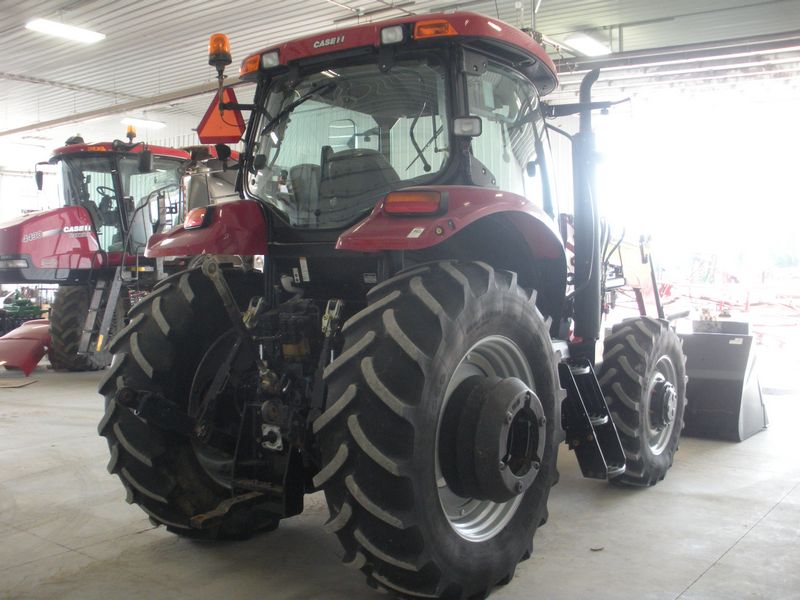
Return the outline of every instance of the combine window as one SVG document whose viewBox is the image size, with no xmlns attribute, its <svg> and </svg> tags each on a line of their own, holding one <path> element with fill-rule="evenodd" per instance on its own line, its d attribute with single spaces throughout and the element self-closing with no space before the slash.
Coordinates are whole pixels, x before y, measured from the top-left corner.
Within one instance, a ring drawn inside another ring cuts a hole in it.
<svg viewBox="0 0 800 600">
<path fill-rule="evenodd" d="M 100 246 L 105 252 L 121 252 L 128 237 L 128 251 L 135 253 L 143 248 L 149 235 L 155 230 L 172 225 L 182 218 L 179 189 L 182 161 L 157 157 L 154 162 L 155 170 L 149 173 L 141 173 L 138 169 L 138 159 L 134 156 L 119 157 L 110 153 L 103 155 L 76 153 L 60 159 L 59 163 L 62 176 L 63 205 L 81 206 L 87 210 L 97 232 Z"/>
<path fill-rule="evenodd" d="M 121 242 L 122 236 L 121 219 L 113 174 L 116 168 L 114 159 L 110 156 L 77 156 L 62 159 L 59 164 L 62 177 L 62 190 L 65 206 L 82 206 L 89 214 L 97 232 L 100 246 L 105 251 L 110 251 L 115 243 Z"/>
</svg>

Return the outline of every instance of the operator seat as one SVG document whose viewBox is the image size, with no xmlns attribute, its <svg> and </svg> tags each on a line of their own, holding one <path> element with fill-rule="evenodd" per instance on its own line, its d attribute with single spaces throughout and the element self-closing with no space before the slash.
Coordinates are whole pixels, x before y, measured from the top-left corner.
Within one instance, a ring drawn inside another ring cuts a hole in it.
<svg viewBox="0 0 800 600">
<path fill-rule="evenodd" d="M 320 182 L 320 167 L 315 164 L 308 164 L 304 163 L 293 166 L 289 170 L 289 178 L 294 196 L 295 207 L 298 213 L 298 220 L 310 219 L 317 206 L 319 196 Z"/>
<path fill-rule="evenodd" d="M 320 186 L 320 199 L 329 200 L 361 196 L 367 194 L 372 195 L 388 191 L 399 181 L 399 177 L 384 155 L 373 149 L 347 149 L 333 154 L 327 159 L 323 176 Z"/>
</svg>

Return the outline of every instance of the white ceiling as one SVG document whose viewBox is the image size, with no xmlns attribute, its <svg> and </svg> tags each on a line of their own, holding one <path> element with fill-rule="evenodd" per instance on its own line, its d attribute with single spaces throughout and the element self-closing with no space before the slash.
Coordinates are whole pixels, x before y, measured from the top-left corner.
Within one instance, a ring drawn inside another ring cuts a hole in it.
<svg viewBox="0 0 800 600">
<path fill-rule="evenodd" d="M 0 146 L 50 148 L 78 130 L 88 138 L 121 137 L 120 115 L 54 129 L 3 136 L 4 132 L 204 84 L 213 84 L 214 74 L 206 62 L 208 34 L 221 31 L 230 35 L 235 65 L 252 51 L 291 38 L 357 23 L 400 15 L 409 10 L 422 14 L 441 9 L 468 9 L 500 17 L 516 25 L 530 26 L 533 1 L 361 0 L 323 0 L 210 2 L 206 0 L 138 0 L 125 2 L 102 0 L 0 0 L 0 37 L 3 41 L 3 58 L 0 77 Z M 681 0 L 540 0 L 535 27 L 553 41 L 563 41 L 571 32 L 586 31 L 609 42 L 624 57 L 651 49 L 789 33 L 793 50 L 777 57 L 782 78 L 796 84 L 800 69 L 800 0 Z M 139 131 L 148 140 L 188 138 L 210 100 L 207 96 L 178 100 L 134 112 L 138 115 L 167 121 L 169 128 L 155 132 Z M 90 46 L 55 39 L 23 28 L 34 17 L 51 18 L 106 34 L 105 40 Z M 770 60 L 744 60 L 746 77 L 770 76 L 776 56 L 770 55 Z M 565 71 L 581 70 L 582 61 L 551 49 L 555 58 L 566 57 Z M 653 72 L 637 66 L 640 78 L 652 82 Z M 741 64 L 724 65 L 741 70 Z M 569 86 L 570 74 L 563 79 Z"/>
</svg>

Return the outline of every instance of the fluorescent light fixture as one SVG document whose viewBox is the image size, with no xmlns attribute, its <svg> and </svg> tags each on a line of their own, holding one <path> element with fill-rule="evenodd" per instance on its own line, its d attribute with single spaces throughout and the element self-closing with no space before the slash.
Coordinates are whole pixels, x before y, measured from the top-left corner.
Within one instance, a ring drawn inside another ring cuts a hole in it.
<svg viewBox="0 0 800 600">
<path fill-rule="evenodd" d="M 608 46 L 594 38 L 582 33 L 577 33 L 565 39 L 565 44 L 570 47 L 586 56 L 594 57 L 595 56 L 605 56 L 611 54 L 611 50 Z"/>
<path fill-rule="evenodd" d="M 45 19 L 34 19 L 26 23 L 25 27 L 30 30 L 61 38 L 88 44 L 92 44 L 105 39 L 106 35 L 86 29 L 58 22 Z"/>
<path fill-rule="evenodd" d="M 166 123 L 159 121 L 147 119 L 130 117 L 126 117 L 121 120 L 122 125 L 130 125 L 144 129 L 160 129 L 166 127 Z"/>
</svg>

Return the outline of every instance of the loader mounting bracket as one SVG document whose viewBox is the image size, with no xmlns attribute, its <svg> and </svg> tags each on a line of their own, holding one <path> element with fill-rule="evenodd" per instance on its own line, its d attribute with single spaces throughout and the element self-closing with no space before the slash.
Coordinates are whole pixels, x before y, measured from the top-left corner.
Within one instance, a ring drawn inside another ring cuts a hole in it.
<svg viewBox="0 0 800 600">
<path fill-rule="evenodd" d="M 583 476 L 589 478 L 603 479 L 617 477 L 625 472 L 625 457 L 619 437 L 593 369 L 588 359 L 574 359 L 559 364 L 559 374 L 562 387 L 566 389 L 567 395 L 562 405 L 562 425 L 566 434 L 566 440 L 570 449 L 575 451 Z"/>
</svg>

